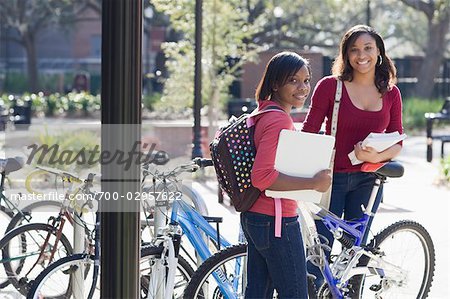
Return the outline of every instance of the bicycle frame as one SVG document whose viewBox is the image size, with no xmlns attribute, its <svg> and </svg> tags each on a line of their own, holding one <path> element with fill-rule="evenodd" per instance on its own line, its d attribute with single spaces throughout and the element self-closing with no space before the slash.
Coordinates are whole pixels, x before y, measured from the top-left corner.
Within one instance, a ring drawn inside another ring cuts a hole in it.
<svg viewBox="0 0 450 299">
<path fill-rule="evenodd" d="M 202 260 L 205 260 L 212 255 L 211 251 L 209 250 L 208 245 L 205 241 L 202 232 L 209 238 L 218 244 L 220 244 L 226 247 L 232 244 L 220 235 L 218 240 L 217 231 L 207 222 L 203 216 L 186 203 L 180 200 L 176 200 L 172 206 L 171 223 L 172 225 L 179 224 L 181 227 L 183 232 L 192 244 Z"/>
<path fill-rule="evenodd" d="M 202 262 L 212 255 L 204 236 L 206 236 L 213 241 L 224 246 L 229 246 L 232 244 L 217 233 L 210 223 L 192 207 L 182 200 L 174 200 L 168 226 L 158 228 L 157 223 L 162 221 L 156 221 L 157 216 L 161 218 L 166 214 L 161 210 L 164 206 L 168 211 L 168 203 L 159 204 L 155 202 L 156 209 L 155 214 L 155 228 L 160 236 L 156 242 L 164 245 L 167 250 L 167 261 L 169 265 L 167 273 L 162 267 L 161 263 L 157 263 L 153 269 L 150 286 L 158 286 L 165 285 L 160 282 L 164 281 L 164 276 L 167 275 L 166 280 L 165 289 L 159 289 L 154 298 L 162 298 L 164 292 L 166 298 L 171 298 L 173 290 L 173 284 L 177 260 L 177 256 L 173 240 L 167 235 L 172 235 L 184 233 L 198 254 Z M 147 294 L 150 296 L 150 292 Z"/>
<path fill-rule="evenodd" d="M 304 236 L 305 245 L 313 249 L 319 250 L 318 255 L 323 264 L 322 273 L 331 293 L 334 298 L 344 298 L 340 288 L 345 286 L 349 278 L 355 275 L 369 273 L 368 267 L 355 267 L 362 255 L 365 255 L 372 259 L 377 261 L 378 267 L 371 270 L 384 275 L 392 277 L 395 281 L 401 281 L 406 276 L 401 269 L 381 259 L 361 246 L 362 239 L 368 227 L 368 222 L 373 214 L 372 209 L 374 205 L 378 191 L 385 181 L 385 177 L 377 176 L 367 205 L 364 209 L 364 213 L 363 217 L 354 221 L 349 221 L 343 220 L 329 211 L 318 206 L 314 203 L 308 202 L 298 202 L 301 225 L 303 230 L 307 230 Z M 351 242 L 347 249 L 342 251 L 335 262 L 330 266 L 321 246 L 319 237 L 314 223 L 313 214 L 319 217 L 325 225 L 329 231 L 333 233 L 335 239 L 342 242 Z"/>
<path fill-rule="evenodd" d="M 20 213 L 27 222 L 30 222 L 31 218 L 31 216 L 23 213 L 14 203 L 10 201 L 8 197 L 4 194 L 5 191 L 4 184 L 6 177 L 6 176 L 5 172 L 1 172 L 3 173 L 0 173 L 1 177 L 0 186 L 0 207 L 4 201 L 5 212 L 14 214 L 16 213 Z"/>
<path fill-rule="evenodd" d="M 165 270 L 163 263 L 157 263 L 153 266 L 150 286 L 164 286 L 164 289 L 158 288 L 157 292 L 152 298 L 172 298 L 174 277 L 175 273 L 178 254 L 178 248 L 180 240 L 174 241 L 182 232 L 188 239 L 193 246 L 202 262 L 212 255 L 205 237 L 207 237 L 217 244 L 222 244 L 229 247 L 231 243 L 221 236 L 201 214 L 180 198 L 174 199 L 171 206 L 168 199 L 161 198 L 159 196 L 155 198 L 154 231 L 157 237 L 153 245 L 163 245 L 166 250 L 161 257 L 167 256 L 167 266 Z M 152 173 L 147 171 L 144 176 L 153 175 L 153 191 L 167 195 L 172 193 L 169 187 L 174 186 L 177 190 L 181 189 L 177 186 L 178 181 L 177 175 L 183 172 L 195 172 L 199 167 L 211 166 L 212 164 L 200 166 L 204 162 L 200 162 L 200 164 L 184 165 L 178 167 L 168 173 Z M 169 208 L 170 206 L 172 209 L 168 225 L 166 225 L 166 221 Z M 154 294 L 148 291 L 148 298 Z"/>
</svg>

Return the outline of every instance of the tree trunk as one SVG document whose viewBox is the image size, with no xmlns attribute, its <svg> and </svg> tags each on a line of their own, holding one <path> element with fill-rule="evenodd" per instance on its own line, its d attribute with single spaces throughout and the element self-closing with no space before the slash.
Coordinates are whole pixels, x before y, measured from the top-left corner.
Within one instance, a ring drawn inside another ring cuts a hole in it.
<svg viewBox="0 0 450 299">
<path fill-rule="evenodd" d="M 37 57 L 36 52 L 35 37 L 33 33 L 28 32 L 23 35 L 24 46 L 26 50 L 27 58 L 28 85 L 29 91 L 34 93 L 39 91 L 38 86 L 39 88 L 38 81 Z"/>
<path fill-rule="evenodd" d="M 440 66 L 441 65 L 446 47 L 446 36 L 449 30 L 450 22 L 450 14 L 447 13 L 444 18 L 434 21 L 430 20 L 428 33 L 429 35 L 424 59 L 417 75 L 418 79 L 418 82 L 415 89 L 415 95 L 421 98 L 431 98 L 432 96 L 435 83 L 434 82 L 435 77 L 438 75 Z"/>
</svg>

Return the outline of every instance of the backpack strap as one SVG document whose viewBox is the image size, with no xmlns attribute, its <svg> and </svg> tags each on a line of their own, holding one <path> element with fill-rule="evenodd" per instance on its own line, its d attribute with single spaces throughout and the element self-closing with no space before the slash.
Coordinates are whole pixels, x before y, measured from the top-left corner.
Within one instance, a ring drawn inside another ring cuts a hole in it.
<svg viewBox="0 0 450 299">
<path fill-rule="evenodd" d="M 249 116 L 246 121 L 247 127 L 249 128 L 255 125 L 255 122 L 254 117 L 265 113 L 268 112 L 276 111 L 279 112 L 285 112 L 283 109 L 277 106 L 269 106 L 261 110 L 254 110 Z"/>
<path fill-rule="evenodd" d="M 281 237 L 282 219 L 282 209 L 281 198 L 274 198 L 275 212 L 275 237 L 279 238 Z M 255 122 L 254 117 L 262 114 L 268 112 L 276 111 L 285 113 L 285 111 L 281 108 L 277 106 L 269 106 L 259 111 L 255 111 L 250 114 L 246 121 L 249 128 L 255 125 Z"/>
<path fill-rule="evenodd" d="M 282 216 L 282 210 L 281 199 L 279 198 L 274 198 L 275 210 L 275 237 L 281 238 Z"/>
</svg>

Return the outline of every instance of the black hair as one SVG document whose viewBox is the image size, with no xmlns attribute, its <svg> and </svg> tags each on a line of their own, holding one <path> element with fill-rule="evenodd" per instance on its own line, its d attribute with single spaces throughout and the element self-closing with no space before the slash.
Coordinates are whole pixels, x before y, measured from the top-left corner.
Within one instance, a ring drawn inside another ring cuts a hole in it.
<svg viewBox="0 0 450 299">
<path fill-rule="evenodd" d="M 358 37 L 363 34 L 368 34 L 373 37 L 380 52 L 381 60 L 380 64 L 380 58 L 378 58 L 377 65 L 375 71 L 375 84 L 379 92 L 383 95 L 396 83 L 396 68 L 392 61 L 386 53 L 383 39 L 372 27 L 364 25 L 356 25 L 349 29 L 344 35 L 340 43 L 339 54 L 333 64 L 332 71 L 333 75 L 344 81 L 353 81 L 353 69 L 348 58 L 348 52 Z"/>
<path fill-rule="evenodd" d="M 311 76 L 311 69 L 307 60 L 298 54 L 293 52 L 286 52 L 288 51 L 275 54 L 266 65 L 265 70 L 256 90 L 255 97 L 256 101 L 261 101 L 270 99 L 274 90 L 286 84 L 289 78 L 295 75 L 302 67 L 306 65 Z"/>
</svg>

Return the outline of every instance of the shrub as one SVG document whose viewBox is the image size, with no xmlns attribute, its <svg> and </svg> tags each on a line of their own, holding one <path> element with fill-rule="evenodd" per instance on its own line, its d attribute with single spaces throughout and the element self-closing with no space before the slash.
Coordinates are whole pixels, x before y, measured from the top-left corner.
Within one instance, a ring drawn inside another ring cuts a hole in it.
<svg viewBox="0 0 450 299">
<path fill-rule="evenodd" d="M 161 101 L 162 94 L 157 92 L 149 95 L 143 95 L 142 99 L 142 103 L 144 107 L 150 111 L 153 111 L 155 108 L 155 104 Z"/>
<path fill-rule="evenodd" d="M 32 110 L 35 115 L 44 114 L 49 117 L 56 116 L 59 114 L 66 113 L 69 115 L 88 116 L 94 112 L 100 110 L 101 101 L 100 99 L 100 95 L 93 95 L 85 92 L 77 93 L 72 92 L 65 94 L 54 93 L 49 95 L 45 95 L 41 92 L 34 94 L 30 94 L 26 93 L 16 97 L 25 101 L 32 101 Z M 0 96 L 0 100 L 6 108 L 10 106 L 10 104 L 12 95 L 4 94 Z"/>
<path fill-rule="evenodd" d="M 51 167 L 63 170 L 76 171 L 99 166 L 97 165 L 90 165 L 88 159 L 85 159 L 80 155 L 77 160 L 70 163 L 67 162 L 75 159 L 80 152 L 92 154 L 93 156 L 91 161 L 97 161 L 101 153 L 97 150 L 100 143 L 100 138 L 94 132 L 86 130 L 78 130 L 69 132 L 50 133 L 46 127 L 44 131 L 39 134 L 36 141 L 36 146 L 46 146 L 50 149 L 52 146 L 56 145 L 58 149 L 54 156 L 52 149 L 45 155 L 40 157 L 41 151 L 34 157 L 32 163 Z M 38 160 L 42 157 L 42 161 Z"/>
<path fill-rule="evenodd" d="M 428 112 L 439 112 L 443 104 L 443 100 L 431 100 L 415 98 L 409 98 L 403 100 L 403 125 L 406 130 L 423 130 L 426 126 L 426 120 L 424 114 Z"/>
</svg>

